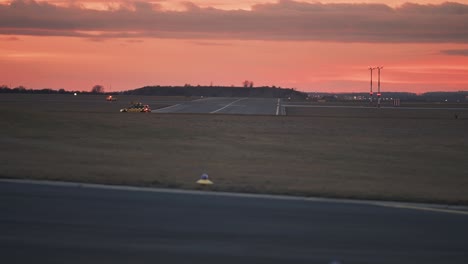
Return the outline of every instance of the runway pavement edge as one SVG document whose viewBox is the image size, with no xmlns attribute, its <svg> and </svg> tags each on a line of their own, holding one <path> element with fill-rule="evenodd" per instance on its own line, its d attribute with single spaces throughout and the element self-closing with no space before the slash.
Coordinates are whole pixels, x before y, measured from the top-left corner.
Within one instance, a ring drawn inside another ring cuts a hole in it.
<svg viewBox="0 0 468 264">
<path fill-rule="evenodd" d="M 403 110 L 453 110 L 468 111 L 468 108 L 459 108 L 451 107 L 453 108 L 445 107 L 407 107 L 383 106 L 379 108 L 377 108 L 373 106 L 357 106 L 335 105 L 314 105 L 292 104 L 286 104 L 282 106 L 284 107 L 301 108 L 331 108 L 352 109 L 382 109 Z"/>
<path fill-rule="evenodd" d="M 157 109 L 151 111 L 151 112 L 156 113 L 160 111 L 165 110 L 176 107 L 182 104 L 176 104 L 174 105 L 173 105 Z"/>
<path fill-rule="evenodd" d="M 0 183 L 32 184 L 39 185 L 59 186 L 66 187 L 74 187 L 100 189 L 118 190 L 127 191 L 155 192 L 160 193 L 181 194 L 202 195 L 232 197 L 246 198 L 269 199 L 297 201 L 322 202 L 327 203 L 359 204 L 370 205 L 400 209 L 406 209 L 463 215 L 468 215 L 468 206 L 440 204 L 413 203 L 409 202 L 382 201 L 374 200 L 343 199 L 337 198 L 308 197 L 265 194 L 241 193 L 212 191 L 177 189 L 154 188 L 148 187 L 141 187 L 121 185 L 110 185 L 87 183 L 40 180 L 14 179 L 0 179 Z"/>
</svg>

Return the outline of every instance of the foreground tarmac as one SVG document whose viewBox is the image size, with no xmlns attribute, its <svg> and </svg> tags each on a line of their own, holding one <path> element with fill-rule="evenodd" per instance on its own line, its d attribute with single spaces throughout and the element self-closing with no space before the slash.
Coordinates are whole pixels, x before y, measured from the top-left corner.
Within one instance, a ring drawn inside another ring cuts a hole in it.
<svg viewBox="0 0 468 264">
<path fill-rule="evenodd" d="M 198 195 L 191 193 L 174 193 L 151 191 L 121 190 L 96 187 L 92 188 L 5 182 L 0 182 L 0 253 L 3 263 L 325 263 L 468 263 L 466 238 L 468 234 L 467 215 L 396 208 L 388 208 L 365 204 L 359 204 L 213 195 Z"/>
</svg>

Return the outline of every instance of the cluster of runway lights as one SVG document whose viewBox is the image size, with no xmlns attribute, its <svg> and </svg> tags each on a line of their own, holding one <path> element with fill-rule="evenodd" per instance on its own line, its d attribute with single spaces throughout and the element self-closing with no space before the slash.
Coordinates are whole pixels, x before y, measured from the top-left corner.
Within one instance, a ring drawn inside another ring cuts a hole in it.
<svg viewBox="0 0 468 264">
<path fill-rule="evenodd" d="M 383 69 L 383 66 L 374 67 L 370 67 L 369 65 L 368 69 L 370 70 L 370 102 L 372 105 L 373 101 L 373 70 L 377 69 L 378 71 L 378 84 L 377 103 L 377 107 L 381 108 L 380 107 L 381 100 L 380 81 L 380 77 L 381 69 Z"/>
</svg>

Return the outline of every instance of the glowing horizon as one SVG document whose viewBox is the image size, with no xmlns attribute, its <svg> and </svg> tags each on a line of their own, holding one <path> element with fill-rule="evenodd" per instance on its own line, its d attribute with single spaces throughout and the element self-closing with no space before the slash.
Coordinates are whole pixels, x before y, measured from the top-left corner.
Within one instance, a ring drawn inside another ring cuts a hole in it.
<svg viewBox="0 0 468 264">
<path fill-rule="evenodd" d="M 154 85 L 182 86 L 186 84 L 203 85 L 240 86 L 245 79 L 252 80 L 256 86 L 278 86 L 308 92 L 367 92 L 369 88 L 369 66 L 383 65 L 382 76 L 382 91 L 395 91 L 419 93 L 433 91 L 455 91 L 468 90 L 468 0 L 445 4 L 441 1 L 415 1 L 405 4 L 401 1 L 367 1 L 356 3 L 350 0 L 334 3 L 330 0 L 319 3 L 311 1 L 197 1 L 178 3 L 171 1 L 142 1 L 135 3 L 124 1 L 18 1 L 0 1 L 0 70 L 4 73 L 0 85 L 17 86 L 38 89 L 44 88 L 88 91 L 96 84 L 103 85 L 107 91 L 121 91 Z"/>
</svg>

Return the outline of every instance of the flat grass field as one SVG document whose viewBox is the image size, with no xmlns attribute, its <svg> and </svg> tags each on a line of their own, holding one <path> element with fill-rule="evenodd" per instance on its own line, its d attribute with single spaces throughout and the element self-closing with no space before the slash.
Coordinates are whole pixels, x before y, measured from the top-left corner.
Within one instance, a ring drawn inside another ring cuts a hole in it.
<svg viewBox="0 0 468 264">
<path fill-rule="evenodd" d="M 265 116 L 198 114 L 169 114 L 119 113 L 119 109 L 135 98 L 121 96 L 117 102 L 106 102 L 103 96 L 81 95 L 24 95 L 0 94 L 0 178 L 41 179 L 95 183 L 192 189 L 201 189 L 195 182 L 203 172 L 208 173 L 215 184 L 206 188 L 210 190 L 328 197 L 464 204 L 468 204 L 468 111 L 460 111 L 458 120 L 453 117 L 456 110 L 410 110 L 376 109 L 310 108 L 287 108 L 288 116 Z M 144 103 L 149 102 L 154 109 L 190 98 L 172 98 L 138 97 Z"/>
</svg>

